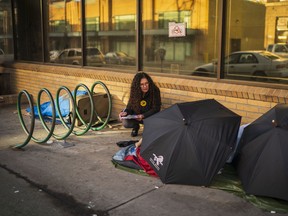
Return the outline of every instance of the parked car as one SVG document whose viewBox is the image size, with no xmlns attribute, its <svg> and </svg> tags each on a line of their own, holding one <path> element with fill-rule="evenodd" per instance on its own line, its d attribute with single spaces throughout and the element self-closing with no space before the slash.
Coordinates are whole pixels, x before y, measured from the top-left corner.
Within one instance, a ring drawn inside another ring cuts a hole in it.
<svg viewBox="0 0 288 216">
<path fill-rule="evenodd" d="M 288 58 L 288 44 L 270 44 L 268 45 L 266 50 L 274 53 L 275 54 L 276 54 L 285 58 Z"/>
<path fill-rule="evenodd" d="M 54 59 L 50 60 L 50 62 L 55 63 L 69 64 L 76 65 L 81 65 L 82 63 L 82 49 L 80 48 L 68 48 L 70 49 L 65 49 L 60 52 L 58 56 Z M 87 48 L 87 65 L 92 66 L 101 66 L 106 63 L 105 62 L 104 56 L 102 52 L 97 48 Z"/>
<path fill-rule="evenodd" d="M 224 71 L 226 75 L 242 75 L 249 76 L 252 78 L 256 76 L 278 77 L 280 78 L 284 77 L 288 77 L 288 59 L 286 59 L 267 51 L 239 51 L 231 54 L 225 58 L 225 62 Z M 217 65 L 217 61 L 213 61 L 212 63 L 205 64 L 195 68 L 193 74 L 194 75 L 205 75 L 205 73 L 208 75 L 212 73 L 216 74 Z"/>
<path fill-rule="evenodd" d="M 118 51 L 120 52 L 110 52 L 106 53 L 105 58 L 106 63 L 109 64 L 120 64 L 131 65 L 135 65 L 136 61 L 134 57 L 130 56 L 124 52 Z"/>
</svg>

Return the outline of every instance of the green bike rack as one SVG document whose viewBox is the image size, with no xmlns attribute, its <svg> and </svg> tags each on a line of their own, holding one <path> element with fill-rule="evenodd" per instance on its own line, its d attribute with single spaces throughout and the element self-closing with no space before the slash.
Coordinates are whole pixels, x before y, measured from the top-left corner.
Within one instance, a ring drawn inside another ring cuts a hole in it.
<svg viewBox="0 0 288 216">
<path fill-rule="evenodd" d="M 23 143 L 17 145 L 13 148 L 21 149 L 29 143 L 31 139 L 37 143 L 44 143 L 48 141 L 52 136 L 58 140 L 64 140 L 72 133 L 78 136 L 84 135 L 86 133 L 91 129 L 93 131 L 98 131 L 102 129 L 107 125 L 109 121 L 111 116 L 112 106 L 112 98 L 110 93 L 106 85 L 102 81 L 97 81 L 92 85 L 91 90 L 84 84 L 80 83 L 75 88 L 73 96 L 71 92 L 66 86 L 61 86 L 58 90 L 56 94 L 56 104 L 49 90 L 45 88 L 41 89 L 38 94 L 37 101 L 37 109 L 39 116 L 40 121 L 42 125 L 48 134 L 44 139 L 38 139 L 33 136 L 33 134 L 35 127 L 35 118 L 33 102 L 30 95 L 27 90 L 23 90 L 18 94 L 17 103 L 17 109 L 20 123 L 24 131 L 27 135 L 27 137 Z M 93 97 L 94 90 L 97 85 L 100 85 L 105 91 L 108 97 L 108 101 L 109 105 L 107 112 L 107 116 L 105 120 L 101 119 L 97 113 L 94 106 Z M 84 121 L 79 112 L 76 104 L 77 92 L 80 88 L 84 88 L 88 95 L 89 96 L 91 112 L 89 122 L 87 123 Z M 70 103 L 72 106 L 72 112 L 70 113 L 72 117 L 70 125 L 66 123 L 61 113 L 59 99 L 61 91 L 66 91 L 69 98 L 72 103 Z M 44 119 L 43 115 L 41 111 L 41 97 L 43 93 L 46 93 L 51 103 L 52 113 L 52 119 L 50 129 L 47 125 Z M 29 105 L 31 112 L 31 119 L 30 130 L 28 130 L 24 122 L 23 116 L 21 112 L 21 103 L 23 94 L 27 97 Z M 54 133 L 56 121 L 56 110 L 62 124 L 68 131 L 63 135 L 56 134 Z M 75 126 L 76 118 L 80 120 L 85 128 L 86 129 L 78 131 L 74 130 Z M 94 114 L 101 124 L 100 126 L 96 127 L 92 127 L 94 116 Z"/>
</svg>

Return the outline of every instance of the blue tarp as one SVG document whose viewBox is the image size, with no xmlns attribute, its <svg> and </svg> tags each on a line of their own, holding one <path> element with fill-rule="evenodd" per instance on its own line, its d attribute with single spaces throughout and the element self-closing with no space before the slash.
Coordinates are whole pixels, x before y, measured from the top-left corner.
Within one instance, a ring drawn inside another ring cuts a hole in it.
<svg viewBox="0 0 288 216">
<path fill-rule="evenodd" d="M 63 96 L 59 97 L 59 105 L 60 111 L 63 117 L 65 117 L 69 115 L 70 109 L 70 98 L 68 94 L 64 94 Z M 44 102 L 44 103 L 40 105 L 40 109 L 43 116 L 44 117 L 52 117 L 52 110 L 51 101 L 47 101 L 49 102 Z M 34 112 L 35 118 L 39 118 L 38 109 L 37 111 L 37 106 L 34 106 Z M 88 93 L 85 91 L 77 91 L 77 92 L 76 96 L 85 95 Z M 56 109 L 56 118 L 59 118 L 59 114 Z M 30 112 L 30 107 L 29 106 L 26 110 L 29 114 Z M 54 100 L 55 106 L 55 110 L 56 108 L 56 100 Z M 73 91 L 72 94 L 73 96 Z"/>
<path fill-rule="evenodd" d="M 232 154 L 226 162 L 228 163 L 232 163 L 233 160 L 236 153 L 238 149 L 239 143 L 243 133 L 245 127 L 247 127 L 250 123 L 242 125 L 239 127 L 237 138 L 236 145 Z"/>
</svg>

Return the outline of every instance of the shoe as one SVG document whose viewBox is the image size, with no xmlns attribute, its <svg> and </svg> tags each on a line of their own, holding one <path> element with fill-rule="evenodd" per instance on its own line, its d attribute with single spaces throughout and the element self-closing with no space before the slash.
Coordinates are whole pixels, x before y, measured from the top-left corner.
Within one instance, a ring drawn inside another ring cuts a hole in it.
<svg viewBox="0 0 288 216">
<path fill-rule="evenodd" d="M 140 129 L 134 128 L 133 128 L 131 133 L 131 137 L 136 137 L 138 134 L 138 130 Z"/>
</svg>

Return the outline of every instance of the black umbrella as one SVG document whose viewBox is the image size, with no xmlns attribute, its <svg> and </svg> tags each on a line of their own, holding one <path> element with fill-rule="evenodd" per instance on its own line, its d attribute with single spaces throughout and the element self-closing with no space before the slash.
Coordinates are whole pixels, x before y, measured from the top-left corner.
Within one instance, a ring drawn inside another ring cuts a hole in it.
<svg viewBox="0 0 288 216">
<path fill-rule="evenodd" d="M 143 140 L 140 155 L 148 162 L 158 175 L 163 183 L 202 185 L 206 186 L 210 184 L 213 178 L 223 166 L 231 153 L 234 147 L 241 119 L 241 117 L 228 109 L 213 99 L 176 104 L 144 120 Z"/>
<path fill-rule="evenodd" d="M 244 129 L 242 137 L 239 144 L 239 154 L 236 161 L 238 174 L 242 182 L 245 192 L 249 194 L 265 196 L 287 200 L 288 202 L 288 104 L 279 104 L 253 122 Z"/>
</svg>

